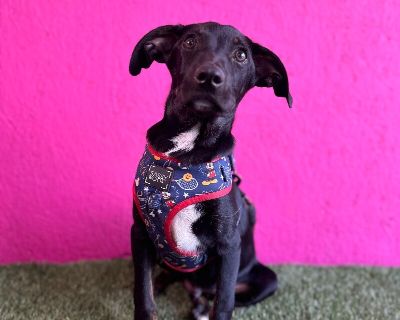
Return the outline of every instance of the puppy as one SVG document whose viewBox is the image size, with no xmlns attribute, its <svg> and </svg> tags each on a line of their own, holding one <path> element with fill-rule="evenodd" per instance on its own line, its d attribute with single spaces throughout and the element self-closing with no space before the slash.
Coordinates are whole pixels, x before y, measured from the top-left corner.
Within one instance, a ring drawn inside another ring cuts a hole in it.
<svg viewBox="0 0 400 320">
<path fill-rule="evenodd" d="M 247 91 L 253 87 L 272 87 L 276 96 L 285 98 L 291 108 L 292 98 L 289 92 L 288 79 L 284 65 L 274 53 L 249 39 L 233 27 L 210 22 L 190 25 L 169 25 L 156 28 L 144 36 L 135 47 L 130 61 L 129 72 L 135 76 L 155 61 L 166 64 L 172 76 L 172 86 L 166 102 L 163 119 L 147 130 L 147 144 L 136 174 L 133 193 L 134 199 L 133 213 L 134 221 L 131 231 L 132 252 L 134 265 L 134 288 L 135 320 L 157 319 L 153 291 L 162 291 L 172 281 L 183 280 L 193 300 L 192 316 L 196 319 L 206 319 L 210 313 L 211 319 L 231 319 L 234 307 L 254 304 L 274 293 L 277 288 L 277 277 L 274 272 L 257 261 L 254 248 L 253 229 L 255 222 L 255 209 L 238 186 L 240 181 L 235 172 L 233 155 L 234 140 L 231 131 L 237 106 Z M 152 268 L 157 261 L 166 269 L 157 280 L 153 289 Z M 213 307 L 209 312 L 208 299 L 214 299 Z"/>
</svg>

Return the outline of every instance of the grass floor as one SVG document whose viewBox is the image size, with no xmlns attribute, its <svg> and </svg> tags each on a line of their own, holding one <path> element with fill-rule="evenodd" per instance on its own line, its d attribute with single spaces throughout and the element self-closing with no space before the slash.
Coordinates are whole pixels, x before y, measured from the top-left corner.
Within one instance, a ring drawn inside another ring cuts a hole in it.
<svg viewBox="0 0 400 320">
<path fill-rule="evenodd" d="M 21 265 L 0 267 L 0 320 L 17 319 L 97 319 L 132 319 L 133 306 L 131 296 L 132 272 L 131 264 L 126 259 L 101 262 L 90 262 L 66 265 Z M 292 266 L 276 266 L 272 268 L 279 274 L 280 288 L 274 296 L 253 307 L 234 310 L 234 319 L 263 319 L 314 320 L 325 319 L 400 320 L 400 269 L 388 268 L 359 268 L 349 267 L 331 268 Z M 166 295 L 157 298 L 159 320 L 166 319 L 171 320 L 188 319 L 190 301 L 179 283 L 169 287 Z"/>
</svg>

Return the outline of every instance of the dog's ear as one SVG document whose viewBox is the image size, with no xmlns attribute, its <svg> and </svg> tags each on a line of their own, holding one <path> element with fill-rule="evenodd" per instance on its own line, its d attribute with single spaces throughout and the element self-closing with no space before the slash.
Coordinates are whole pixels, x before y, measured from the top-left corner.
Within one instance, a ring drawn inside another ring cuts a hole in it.
<svg viewBox="0 0 400 320">
<path fill-rule="evenodd" d="M 148 68 L 154 60 L 161 63 L 165 63 L 167 60 L 174 45 L 183 33 L 185 27 L 182 25 L 165 25 L 167 26 L 162 26 L 155 29 L 146 34 L 138 43 L 135 47 L 130 60 L 129 69 L 130 73 L 135 76 L 139 74 L 142 68 Z"/>
<path fill-rule="evenodd" d="M 255 85 L 261 87 L 273 87 L 274 92 L 276 96 L 281 97 L 285 97 L 290 108 L 292 107 L 292 102 L 293 100 L 290 94 L 287 73 L 283 64 L 277 55 L 268 49 L 250 40 L 251 47 L 253 59 L 255 66 Z"/>
</svg>

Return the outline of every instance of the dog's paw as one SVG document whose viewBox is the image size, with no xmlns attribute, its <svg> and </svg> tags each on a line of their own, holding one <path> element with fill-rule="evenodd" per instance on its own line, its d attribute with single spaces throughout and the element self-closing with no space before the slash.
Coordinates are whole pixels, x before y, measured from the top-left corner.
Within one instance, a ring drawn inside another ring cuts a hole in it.
<svg viewBox="0 0 400 320">
<path fill-rule="evenodd" d="M 214 314 L 209 318 L 212 320 L 231 320 L 232 318 L 232 312 L 220 312 L 215 314 Z"/>
<path fill-rule="evenodd" d="M 208 301 L 205 297 L 201 296 L 194 302 L 195 304 L 191 312 L 192 316 L 192 318 L 195 320 L 209 320 L 209 311 L 210 309 Z"/>
<path fill-rule="evenodd" d="M 194 314 L 192 311 L 192 316 L 194 317 L 191 317 L 195 320 L 209 320 L 209 316 L 207 312 L 207 314 Z"/>
<path fill-rule="evenodd" d="M 158 320 L 157 315 L 155 311 L 151 312 L 137 312 L 135 311 L 133 320 Z"/>
</svg>

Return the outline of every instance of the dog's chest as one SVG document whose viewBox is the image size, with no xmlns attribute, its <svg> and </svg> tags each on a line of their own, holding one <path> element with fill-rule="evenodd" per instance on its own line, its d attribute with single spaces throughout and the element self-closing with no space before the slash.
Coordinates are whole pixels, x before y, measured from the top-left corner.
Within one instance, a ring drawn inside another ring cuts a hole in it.
<svg viewBox="0 0 400 320">
<path fill-rule="evenodd" d="M 193 231 L 193 224 L 200 218 L 202 213 L 200 207 L 197 205 L 193 204 L 179 211 L 174 218 L 172 222 L 172 234 L 176 243 L 177 247 L 181 250 L 188 251 L 196 251 L 201 244 L 199 240 Z"/>
<path fill-rule="evenodd" d="M 166 152 L 165 153 L 166 155 L 170 155 L 175 152 L 180 151 L 189 151 L 193 149 L 194 147 L 195 141 L 197 138 L 199 134 L 200 124 L 197 124 L 187 131 L 183 132 L 172 138 L 169 140 L 173 143 L 174 147 Z"/>
</svg>

